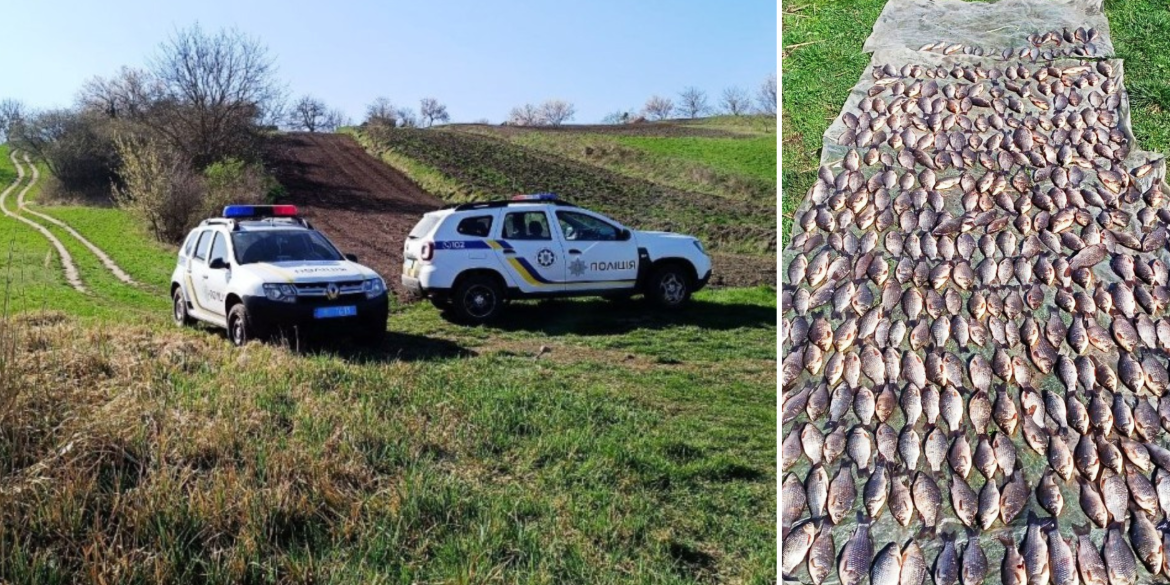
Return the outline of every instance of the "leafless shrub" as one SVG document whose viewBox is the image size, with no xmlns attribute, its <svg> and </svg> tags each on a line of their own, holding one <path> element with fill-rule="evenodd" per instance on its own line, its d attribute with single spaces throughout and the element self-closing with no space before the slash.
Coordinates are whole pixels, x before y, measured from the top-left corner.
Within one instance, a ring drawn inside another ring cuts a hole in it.
<svg viewBox="0 0 1170 585">
<path fill-rule="evenodd" d="M 740 87 L 734 86 L 725 89 L 722 94 L 720 102 L 723 111 L 729 114 L 737 116 L 749 113 L 751 105 L 751 101 L 746 91 Z"/>
<path fill-rule="evenodd" d="M 378 97 L 372 103 L 367 106 L 366 113 L 365 124 L 370 125 L 377 125 L 389 127 L 393 127 L 397 126 L 399 117 L 397 110 L 391 100 L 385 97 Z"/>
<path fill-rule="evenodd" d="M 293 104 L 288 115 L 288 125 L 291 129 L 312 132 L 335 132 L 339 127 L 347 124 L 348 119 L 344 113 L 336 109 L 331 109 L 321 100 L 312 96 L 304 95 Z"/>
<path fill-rule="evenodd" d="M 690 118 L 695 118 L 709 111 L 706 93 L 698 88 L 692 86 L 686 88 L 679 94 L 680 102 L 677 108 L 678 112 L 685 117 Z"/>
<path fill-rule="evenodd" d="M 5 99 L 0 101 L 0 142 L 6 141 L 11 133 L 10 131 L 24 119 L 26 114 L 26 109 L 23 103 L 14 99 Z"/>
<path fill-rule="evenodd" d="M 673 101 L 669 98 L 655 95 L 648 99 L 643 108 L 643 115 L 652 120 L 660 120 L 667 119 L 675 109 Z"/>
<path fill-rule="evenodd" d="M 775 73 L 771 73 L 761 85 L 758 91 L 757 98 L 757 104 L 761 112 L 773 115 L 776 115 L 777 101 L 777 77 Z"/>
<path fill-rule="evenodd" d="M 541 124 L 541 114 L 540 110 L 536 105 L 530 104 L 525 104 L 522 106 L 514 107 L 510 112 L 507 122 L 509 125 L 522 126 L 535 126 Z"/>
<path fill-rule="evenodd" d="M 420 100 L 420 116 L 426 127 L 432 126 L 436 121 L 445 123 L 450 119 L 446 105 L 441 103 L 435 98 L 428 97 Z"/>
<path fill-rule="evenodd" d="M 571 120 L 575 114 L 575 108 L 572 103 L 558 99 L 551 99 L 544 102 L 540 107 L 540 116 L 543 124 L 553 126 L 559 126 L 565 122 Z"/>
</svg>

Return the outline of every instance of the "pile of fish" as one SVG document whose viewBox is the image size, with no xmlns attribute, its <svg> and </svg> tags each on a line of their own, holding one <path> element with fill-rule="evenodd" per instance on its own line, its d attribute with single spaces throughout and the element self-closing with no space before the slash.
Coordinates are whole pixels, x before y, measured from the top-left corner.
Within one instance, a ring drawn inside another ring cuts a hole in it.
<svg viewBox="0 0 1170 585">
<path fill-rule="evenodd" d="M 1027 38 L 1028 45 L 1016 48 L 986 49 L 982 47 L 944 41 L 938 41 L 924 45 L 918 51 L 934 52 L 947 55 L 960 54 L 994 57 L 1004 60 L 1027 60 L 1032 61 L 1043 60 L 1048 61 L 1063 57 L 1094 57 L 1097 53 L 1097 48 L 1094 43 L 1099 39 L 1099 32 L 1093 28 L 1080 27 L 1074 30 L 1065 29 L 1031 34 Z"/>
<path fill-rule="evenodd" d="M 1001 583 L 1170 583 L 1170 455 L 1164 436 L 1170 429 L 1170 294 L 1167 241 L 1170 212 L 1162 186 L 1164 162 L 1132 153 L 1119 61 L 1055 59 L 1097 39 L 1096 30 L 1035 33 L 1027 52 L 1003 52 L 1019 60 L 982 62 L 977 52 L 954 48 L 949 65 L 874 64 L 871 86 L 853 110 L 841 114 L 845 129 L 836 139 L 845 155 L 824 166 L 793 223 L 796 232 L 787 251 L 782 302 L 782 569 L 787 581 L 887 585 Z M 1064 49 L 1032 50 L 1064 42 Z"/>
</svg>

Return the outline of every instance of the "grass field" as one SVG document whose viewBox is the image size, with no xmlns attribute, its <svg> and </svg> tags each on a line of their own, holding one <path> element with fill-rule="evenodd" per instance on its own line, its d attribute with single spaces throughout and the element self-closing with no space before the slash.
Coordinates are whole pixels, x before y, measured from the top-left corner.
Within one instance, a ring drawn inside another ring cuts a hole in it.
<svg viewBox="0 0 1170 585">
<path fill-rule="evenodd" d="M 784 191 L 781 196 L 785 235 L 793 213 L 815 180 L 822 134 L 837 115 L 850 89 L 856 82 L 869 61 L 869 55 L 861 52 L 861 48 L 884 4 L 884 0 L 784 0 L 782 7 L 783 45 L 782 51 L 783 87 L 782 183 Z M 1147 150 L 1170 152 L 1170 35 L 1170 11 L 1161 0 L 1105 0 L 1105 7 L 1117 58 L 1125 60 L 1125 86 L 1130 93 L 1132 126 L 1139 146 Z"/>
<path fill-rule="evenodd" d="M 725 117 L 628 126 L 565 126 L 556 130 L 478 125 L 454 125 L 440 129 L 358 133 L 363 145 L 429 190 L 454 202 L 520 192 L 552 191 L 642 229 L 667 229 L 700 235 L 714 251 L 775 258 L 776 145 L 774 119 L 751 116 L 739 121 Z"/>
<path fill-rule="evenodd" d="M 81 295 L 68 287 L 44 237 L 12 219 L 0 217 L 0 269 L 11 304 L 0 326 L 0 582 L 239 583 L 767 583 L 775 581 L 776 294 L 773 288 L 704 290 L 689 311 L 675 315 L 647 313 L 641 305 L 594 300 L 516 303 L 496 327 L 470 328 L 451 325 L 426 303 L 395 308 L 387 341 L 374 351 L 321 342 L 296 350 L 267 343 L 234 350 L 220 332 L 172 327 L 165 292 L 174 250 L 152 244 L 119 209 L 43 207 L 103 248 L 142 285 L 130 288 L 108 275 L 92 255 L 61 232 L 91 294 Z M 6 148 L 0 145 L 0 182 L 14 178 Z"/>
</svg>

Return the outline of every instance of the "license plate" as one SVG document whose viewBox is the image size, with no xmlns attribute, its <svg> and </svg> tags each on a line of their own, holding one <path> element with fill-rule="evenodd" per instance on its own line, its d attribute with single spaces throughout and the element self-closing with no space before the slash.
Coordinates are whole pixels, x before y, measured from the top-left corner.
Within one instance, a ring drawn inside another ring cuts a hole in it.
<svg viewBox="0 0 1170 585">
<path fill-rule="evenodd" d="M 356 306 L 338 306 L 334 307 L 322 307 L 314 309 L 314 317 L 318 319 L 356 316 L 357 314 Z"/>
</svg>

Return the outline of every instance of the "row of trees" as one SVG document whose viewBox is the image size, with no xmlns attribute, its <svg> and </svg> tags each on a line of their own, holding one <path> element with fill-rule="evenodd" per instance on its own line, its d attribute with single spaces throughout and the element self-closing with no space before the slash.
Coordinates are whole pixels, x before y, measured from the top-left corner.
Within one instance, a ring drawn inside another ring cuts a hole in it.
<svg viewBox="0 0 1170 585">
<path fill-rule="evenodd" d="M 735 115 L 760 114 L 775 115 L 777 104 L 777 77 L 773 73 L 760 85 L 753 97 L 746 89 L 735 86 L 724 89 L 716 103 L 712 105 L 705 91 L 694 86 L 688 87 L 678 94 L 678 100 L 659 95 L 652 95 L 639 111 L 627 110 L 619 110 L 608 115 L 603 119 L 603 123 L 614 124 L 631 122 L 638 119 L 659 120 L 675 117 L 693 118 L 712 113 Z"/>
<path fill-rule="evenodd" d="M 436 123 L 444 123 L 450 120 L 446 105 L 433 98 L 429 97 L 421 99 L 418 115 L 410 107 L 398 107 L 387 97 L 378 97 L 367 107 L 364 124 L 388 127 L 429 127 Z M 342 111 L 328 108 L 323 101 L 312 96 L 306 95 L 295 101 L 287 118 L 286 128 L 312 132 L 331 132 L 342 126 L 351 125 L 351 121 Z"/>
</svg>

